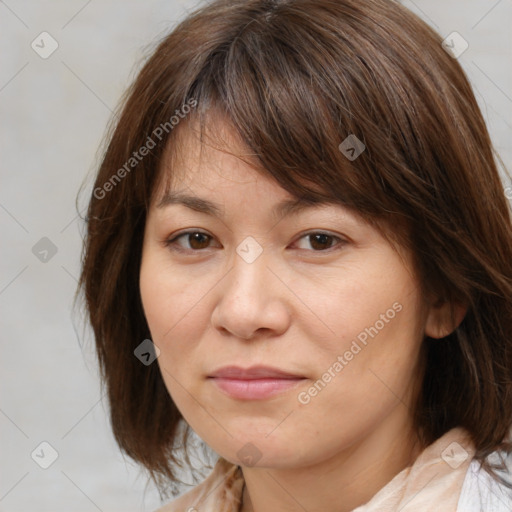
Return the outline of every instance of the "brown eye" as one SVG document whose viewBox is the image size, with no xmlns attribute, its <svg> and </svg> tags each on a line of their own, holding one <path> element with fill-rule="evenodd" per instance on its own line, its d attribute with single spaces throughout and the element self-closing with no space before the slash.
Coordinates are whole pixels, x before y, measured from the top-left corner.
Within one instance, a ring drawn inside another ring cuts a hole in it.
<svg viewBox="0 0 512 512">
<path fill-rule="evenodd" d="M 315 234 L 313 235 L 309 235 L 310 242 L 312 247 L 316 250 L 322 250 L 328 248 L 332 246 L 333 237 L 329 235 L 323 234 Z"/>
<path fill-rule="evenodd" d="M 313 233 L 309 233 L 301 237 L 299 240 L 307 240 L 310 247 L 316 252 L 323 251 L 330 249 L 336 245 L 336 240 L 339 244 L 344 242 L 341 238 L 327 233 L 319 232 L 315 232 Z M 307 247 L 299 247 L 301 248 L 310 249 Z"/>
<path fill-rule="evenodd" d="M 179 251 L 199 251 L 208 248 L 210 242 L 212 237 L 211 236 L 199 231 L 188 231 L 180 234 L 171 239 L 165 241 L 165 246 L 166 246 Z M 184 246 L 179 240 L 184 240 L 188 243 Z"/>
<path fill-rule="evenodd" d="M 187 234 L 189 242 L 191 248 L 197 250 L 206 248 L 208 245 L 210 237 L 200 232 L 193 233 Z"/>
</svg>

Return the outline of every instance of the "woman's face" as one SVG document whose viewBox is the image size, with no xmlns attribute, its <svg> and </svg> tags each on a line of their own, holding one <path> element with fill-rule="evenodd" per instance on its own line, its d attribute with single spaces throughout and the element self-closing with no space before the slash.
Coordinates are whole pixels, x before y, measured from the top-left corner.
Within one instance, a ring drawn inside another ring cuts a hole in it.
<svg viewBox="0 0 512 512">
<path fill-rule="evenodd" d="M 329 204 L 284 212 L 277 207 L 293 197 L 276 183 L 234 156 L 205 145 L 199 159 L 199 142 L 191 130 L 184 131 L 182 150 L 173 170 L 172 197 L 163 198 L 164 188 L 160 188 L 147 216 L 140 277 L 141 296 L 152 339 L 160 351 L 158 363 L 169 394 L 192 429 L 220 455 L 236 464 L 284 468 L 317 463 L 371 438 L 374 443 L 398 439 L 410 428 L 413 388 L 419 375 L 418 364 L 420 345 L 434 319 L 434 313 L 424 305 L 406 253 L 403 260 L 376 230 L 341 206 Z M 232 152 L 241 151 L 227 124 L 217 123 L 216 130 L 225 134 Z M 268 367 L 266 372 L 242 373 L 257 367 Z M 232 373 L 225 367 L 238 367 Z M 195 199 L 182 201 L 184 195 Z"/>
</svg>

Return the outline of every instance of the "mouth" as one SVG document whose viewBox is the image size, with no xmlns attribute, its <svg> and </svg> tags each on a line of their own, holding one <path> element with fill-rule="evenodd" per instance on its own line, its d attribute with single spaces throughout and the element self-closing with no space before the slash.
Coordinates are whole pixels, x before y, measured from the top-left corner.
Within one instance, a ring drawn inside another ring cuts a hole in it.
<svg viewBox="0 0 512 512">
<path fill-rule="evenodd" d="M 212 373 L 208 378 L 219 389 L 224 393 L 233 398 L 243 400 L 262 400 L 290 390 L 294 388 L 306 379 L 304 376 L 291 373 L 280 369 L 264 366 L 258 366 L 245 369 L 234 366 L 226 366 Z"/>
</svg>

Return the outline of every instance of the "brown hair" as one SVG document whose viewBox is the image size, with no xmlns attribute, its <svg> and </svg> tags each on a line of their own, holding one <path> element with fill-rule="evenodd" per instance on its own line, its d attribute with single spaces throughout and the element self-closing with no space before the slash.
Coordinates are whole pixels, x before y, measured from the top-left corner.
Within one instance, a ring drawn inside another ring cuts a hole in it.
<svg viewBox="0 0 512 512">
<path fill-rule="evenodd" d="M 423 292 L 468 305 L 468 312 L 457 329 L 442 340 L 424 339 L 425 373 L 413 417 L 423 443 L 429 444 L 453 427 L 460 426 L 470 431 L 480 461 L 497 448 L 511 449 L 505 438 L 512 423 L 512 230 L 510 209 L 500 180 L 489 135 L 468 80 L 458 62 L 442 48 L 440 36 L 400 4 L 389 0 L 217 0 L 193 12 L 159 43 L 128 91 L 108 142 L 89 203 L 80 285 L 94 333 L 103 382 L 107 389 L 114 435 L 122 450 L 145 467 L 162 491 L 167 481 L 175 481 L 179 428 L 184 422 L 164 384 L 157 363 L 145 367 L 134 355 L 134 350 L 150 333 L 142 309 L 138 281 L 145 220 L 166 147 L 173 149 L 174 134 L 194 118 L 206 123 L 206 112 L 226 115 L 265 173 L 274 178 L 284 189 L 305 201 L 336 201 L 380 227 L 412 252 Z M 365 152 L 351 162 L 338 147 L 351 133 L 366 144 Z M 172 117 L 183 119 L 174 131 Z M 185 119 L 185 105 L 194 106 Z"/>
</svg>

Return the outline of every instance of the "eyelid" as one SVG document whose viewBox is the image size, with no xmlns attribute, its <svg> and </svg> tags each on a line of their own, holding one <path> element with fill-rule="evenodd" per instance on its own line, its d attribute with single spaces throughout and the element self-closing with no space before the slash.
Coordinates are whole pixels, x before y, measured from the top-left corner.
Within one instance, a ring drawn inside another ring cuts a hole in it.
<svg viewBox="0 0 512 512">
<path fill-rule="evenodd" d="M 307 249 L 297 249 L 299 250 L 318 255 L 327 254 L 339 250 L 350 242 L 346 237 L 326 230 L 318 229 L 310 229 L 302 232 L 295 238 L 292 244 L 295 244 L 302 239 L 312 235 L 326 235 L 333 239 L 334 239 L 334 245 L 322 250 Z M 187 235 L 198 233 L 208 237 L 211 240 L 215 240 L 215 237 L 202 229 L 197 228 L 191 229 L 190 228 L 180 231 L 168 237 L 162 241 L 163 245 L 170 250 L 191 255 L 199 255 L 208 251 L 212 247 L 208 247 L 201 249 L 190 249 L 182 247 L 177 243 L 176 243 L 178 239 Z"/>
<path fill-rule="evenodd" d="M 298 235 L 293 243 L 294 244 L 300 240 L 308 236 L 316 234 L 325 235 L 329 236 L 337 241 L 334 245 L 324 250 L 319 251 L 304 249 L 298 249 L 312 253 L 318 254 L 327 253 L 336 250 L 349 243 L 348 239 L 338 234 L 332 233 L 332 232 L 320 229 L 311 229 L 303 232 Z"/>
<path fill-rule="evenodd" d="M 165 238 L 162 242 L 165 247 L 171 248 L 171 246 L 174 246 L 173 250 L 190 253 L 200 253 L 204 252 L 209 248 L 197 250 L 184 248 L 175 243 L 178 239 L 187 235 L 193 234 L 197 233 L 202 234 L 210 238 L 210 240 L 214 240 L 214 237 L 208 233 L 200 229 L 190 229 L 190 228 L 183 231 L 174 234 L 170 236 Z"/>
</svg>

